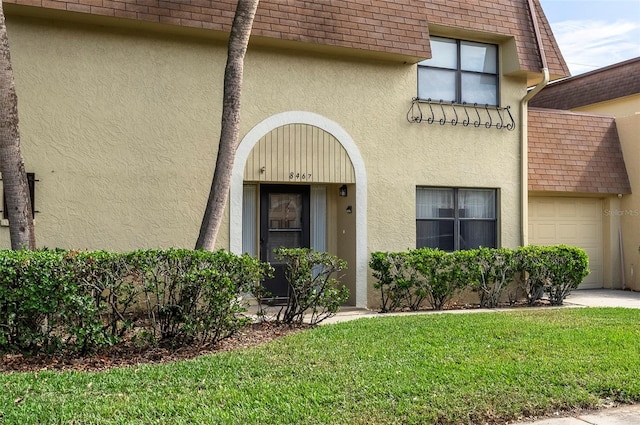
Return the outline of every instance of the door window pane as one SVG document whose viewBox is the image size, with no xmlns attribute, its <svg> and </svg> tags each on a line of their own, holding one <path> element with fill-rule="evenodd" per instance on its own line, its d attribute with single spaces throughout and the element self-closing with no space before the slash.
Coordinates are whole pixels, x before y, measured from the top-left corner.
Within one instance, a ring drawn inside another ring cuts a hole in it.
<svg viewBox="0 0 640 425">
<path fill-rule="evenodd" d="M 302 194 L 286 193 L 281 194 L 275 193 L 269 194 L 268 229 L 300 229 L 302 225 Z"/>
</svg>

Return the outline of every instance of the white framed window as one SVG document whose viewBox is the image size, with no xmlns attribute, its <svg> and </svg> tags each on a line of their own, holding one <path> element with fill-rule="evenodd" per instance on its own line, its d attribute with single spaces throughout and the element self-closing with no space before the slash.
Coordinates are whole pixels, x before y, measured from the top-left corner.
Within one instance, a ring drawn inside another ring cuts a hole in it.
<svg viewBox="0 0 640 425">
<path fill-rule="evenodd" d="M 497 189 L 417 187 L 416 192 L 416 247 L 421 248 L 425 247 L 441 249 L 447 251 L 485 247 L 493 248 L 497 247 L 497 210 Z"/>
<path fill-rule="evenodd" d="M 498 63 L 498 45 L 437 37 L 431 37 L 432 58 L 418 63 L 418 99 L 426 100 L 473 104 L 498 106 L 499 92 Z"/>
</svg>

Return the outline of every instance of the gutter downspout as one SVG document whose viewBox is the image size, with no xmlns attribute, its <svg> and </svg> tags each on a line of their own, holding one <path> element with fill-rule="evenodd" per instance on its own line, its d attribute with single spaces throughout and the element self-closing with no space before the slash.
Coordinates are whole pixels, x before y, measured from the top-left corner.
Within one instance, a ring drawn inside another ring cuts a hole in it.
<svg viewBox="0 0 640 425">
<path fill-rule="evenodd" d="M 532 98 L 548 84 L 550 77 L 543 45 L 534 5 L 533 0 L 528 0 L 528 4 L 540 57 L 542 65 L 542 78 L 540 82 L 524 96 L 520 102 L 521 138 L 521 145 L 520 149 L 521 165 L 521 222 L 520 226 L 521 230 L 521 246 L 528 245 L 528 170 L 528 116 L 527 111 L 528 101 Z"/>
</svg>

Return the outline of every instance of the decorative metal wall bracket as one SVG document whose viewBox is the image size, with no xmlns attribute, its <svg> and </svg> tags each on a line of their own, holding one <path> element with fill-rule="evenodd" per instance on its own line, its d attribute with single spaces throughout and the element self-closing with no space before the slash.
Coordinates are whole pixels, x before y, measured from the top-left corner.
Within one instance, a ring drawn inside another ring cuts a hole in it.
<svg viewBox="0 0 640 425">
<path fill-rule="evenodd" d="M 511 131 L 515 129 L 515 122 L 508 106 L 504 107 L 464 103 L 459 104 L 454 102 L 436 101 L 430 99 L 424 100 L 417 98 L 413 98 L 411 106 L 407 114 L 407 120 L 411 123 L 423 123 L 444 125 L 449 124 L 455 126 L 459 124 L 465 127 L 472 126 L 476 128 L 494 128 L 500 130 L 504 129 Z"/>
</svg>

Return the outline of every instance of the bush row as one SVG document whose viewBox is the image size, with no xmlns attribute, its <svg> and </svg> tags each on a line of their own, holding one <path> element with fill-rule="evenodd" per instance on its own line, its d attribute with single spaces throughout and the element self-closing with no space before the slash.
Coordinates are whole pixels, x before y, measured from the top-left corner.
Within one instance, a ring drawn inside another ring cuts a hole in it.
<svg viewBox="0 0 640 425">
<path fill-rule="evenodd" d="M 238 293 L 252 292 L 254 286 L 273 271 L 270 266 L 248 256 L 237 256 L 224 251 L 215 252 L 169 249 L 165 250 L 142 250 L 126 253 L 70 251 L 60 250 L 16 251 L 0 251 L 0 351 L 51 352 L 66 350 L 85 352 L 117 343 L 136 321 L 136 336 L 142 344 L 153 344 L 165 339 L 177 344 L 190 341 L 215 342 L 231 334 L 245 323 L 239 313 L 245 310 L 238 300 Z"/>
<path fill-rule="evenodd" d="M 588 257 L 582 249 L 561 245 L 556 246 L 529 246 L 512 249 L 503 248 L 495 249 L 483 248 L 459 251 L 449 253 L 435 249 L 425 248 L 394 253 L 376 252 L 371 254 L 370 266 L 377 281 L 374 286 L 381 293 L 381 310 L 385 312 L 404 309 L 417 310 L 424 308 L 425 304 L 436 310 L 442 309 L 459 290 L 470 289 L 478 294 L 480 307 L 495 308 L 504 294 L 505 288 L 515 280 L 522 290 L 530 306 L 546 293 L 551 305 L 561 305 L 571 290 L 577 287 L 588 273 Z"/>
</svg>

